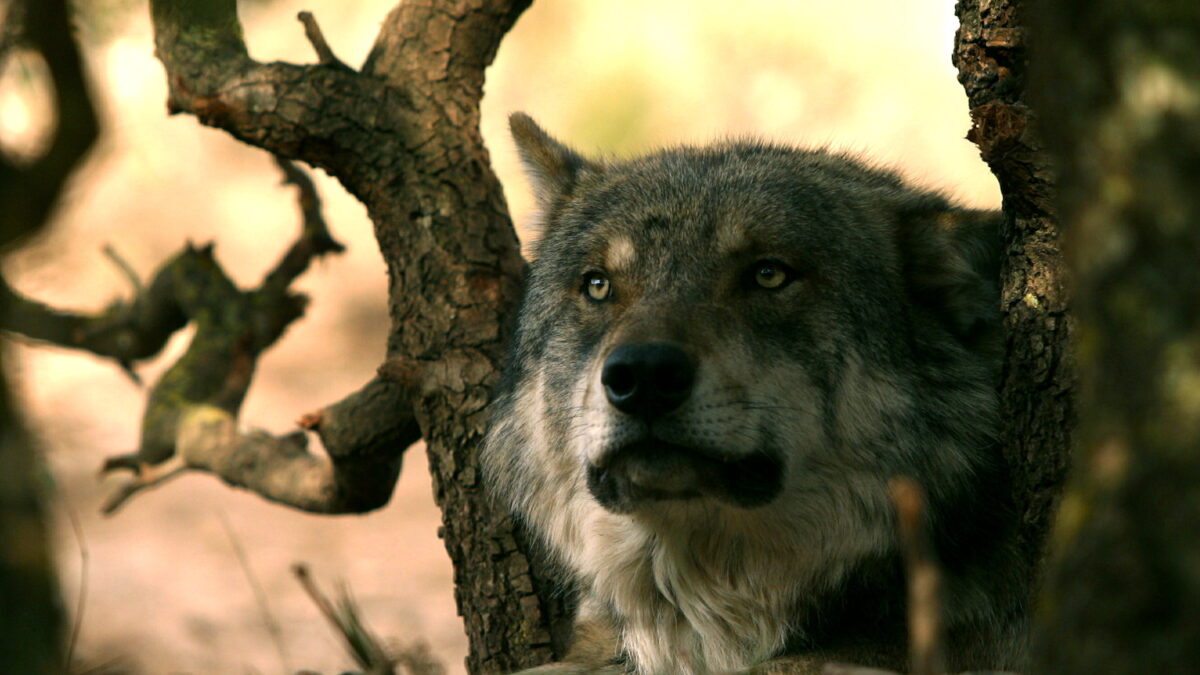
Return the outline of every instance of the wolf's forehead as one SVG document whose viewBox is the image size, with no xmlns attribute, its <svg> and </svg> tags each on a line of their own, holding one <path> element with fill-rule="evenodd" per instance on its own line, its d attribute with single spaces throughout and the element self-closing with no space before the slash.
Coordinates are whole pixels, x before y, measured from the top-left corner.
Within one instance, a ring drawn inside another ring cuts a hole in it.
<svg viewBox="0 0 1200 675">
<path fill-rule="evenodd" d="M 752 248 L 795 237 L 795 218 L 776 205 L 757 205 L 740 200 L 718 204 L 697 200 L 689 204 L 675 204 L 673 208 L 664 208 L 663 204 L 652 204 L 643 209 L 625 208 L 611 214 L 593 230 L 596 247 L 600 249 L 607 269 L 615 271 L 627 271 L 635 266 L 678 257 L 734 255 Z"/>
</svg>

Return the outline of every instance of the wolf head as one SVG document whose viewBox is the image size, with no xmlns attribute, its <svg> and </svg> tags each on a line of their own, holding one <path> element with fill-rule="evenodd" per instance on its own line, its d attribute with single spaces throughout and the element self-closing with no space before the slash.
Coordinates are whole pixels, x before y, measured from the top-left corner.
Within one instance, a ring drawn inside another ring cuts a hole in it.
<svg viewBox="0 0 1200 675">
<path fill-rule="evenodd" d="M 968 548 L 991 501 L 984 494 L 1001 488 L 994 450 L 998 236 L 994 215 L 956 209 L 940 196 L 908 187 L 896 176 L 840 155 L 748 141 L 670 149 L 629 161 L 589 160 L 548 135 L 524 114 L 511 117 L 513 134 L 537 196 L 539 237 L 482 461 L 495 488 L 617 615 L 637 612 L 617 589 L 604 590 L 609 567 L 650 559 L 646 593 L 665 598 L 692 628 L 718 620 L 687 604 L 679 587 L 699 582 L 672 576 L 661 562 L 671 537 L 686 539 L 690 556 L 714 578 L 753 575 L 779 596 L 776 627 L 759 650 L 779 649 L 795 621 L 787 617 L 804 594 L 832 589 L 863 559 L 887 555 L 894 535 L 885 483 L 899 473 L 916 478 L 928 492 L 939 541 Z M 739 662 L 701 646 L 696 658 L 725 666 Z M 628 560 L 603 551 L 627 548 Z"/>
</svg>

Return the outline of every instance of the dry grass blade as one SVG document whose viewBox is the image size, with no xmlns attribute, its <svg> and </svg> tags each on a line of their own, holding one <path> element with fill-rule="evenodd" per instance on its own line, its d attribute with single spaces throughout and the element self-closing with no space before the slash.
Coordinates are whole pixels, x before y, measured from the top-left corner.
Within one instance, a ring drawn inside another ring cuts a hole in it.
<svg viewBox="0 0 1200 675">
<path fill-rule="evenodd" d="M 75 653 L 82 624 L 88 590 L 88 577 L 89 553 L 78 516 L 70 504 L 66 504 L 66 510 L 74 535 L 79 552 L 80 566 L 80 575 L 78 597 L 74 618 L 65 657 L 65 663 L 70 669 L 75 659 Z"/>
<path fill-rule="evenodd" d="M 334 629 L 338 632 L 351 656 L 367 675 L 394 675 L 396 671 L 394 667 L 395 663 L 361 619 L 359 610 L 348 590 L 344 587 L 337 602 L 332 602 L 316 584 L 306 565 L 298 563 L 293 566 L 293 572 L 308 595 Z"/>
<path fill-rule="evenodd" d="M 225 512 L 220 512 L 219 517 L 240 566 L 252 590 L 265 626 L 277 650 L 282 668 L 284 673 L 290 673 L 292 669 L 283 637 L 279 624 L 270 608 L 266 593 L 259 582 L 250 565 L 248 557 Z"/>
</svg>

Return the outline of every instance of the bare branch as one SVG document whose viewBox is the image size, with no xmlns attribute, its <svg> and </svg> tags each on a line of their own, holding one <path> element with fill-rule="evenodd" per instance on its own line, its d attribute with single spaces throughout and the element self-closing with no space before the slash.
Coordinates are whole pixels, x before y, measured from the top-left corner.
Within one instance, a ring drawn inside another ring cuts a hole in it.
<svg viewBox="0 0 1200 675">
<path fill-rule="evenodd" d="M 317 432 L 328 454 L 336 461 L 362 459 L 378 456 L 397 456 L 413 443 L 420 439 L 420 430 L 412 416 L 411 390 L 378 377 L 369 382 L 361 389 L 317 413 L 307 415 L 304 427 Z"/>
<path fill-rule="evenodd" d="M 213 405 L 193 404 L 179 411 L 171 448 L 175 456 L 157 465 L 140 461 L 140 452 L 110 459 L 107 468 L 135 468 L 138 473 L 122 485 L 106 505 L 105 511 L 110 514 L 142 490 L 154 487 L 188 469 L 212 473 L 232 486 L 245 488 L 269 500 L 313 513 L 361 513 L 383 506 L 389 500 L 398 477 L 404 450 L 421 437 L 406 392 L 398 385 L 376 379 L 338 403 L 305 417 L 307 428 L 319 434 L 329 456 L 310 454 L 304 432 L 277 436 L 262 432 L 239 433 L 235 414 Z"/>
<path fill-rule="evenodd" d="M 118 487 L 102 504 L 101 511 L 104 515 L 113 515 L 130 499 L 143 491 L 159 486 L 180 476 L 189 469 L 181 457 L 173 457 L 156 465 L 147 464 L 143 465 L 130 462 L 128 468 L 137 469 L 136 475 L 121 483 Z M 124 461 L 134 455 L 107 459 L 102 472 L 118 466 L 125 467 Z"/>
<path fill-rule="evenodd" d="M 32 337 L 114 358 L 131 373 L 131 362 L 158 352 L 171 334 L 191 320 L 197 331 L 185 354 L 160 378 L 150 393 L 142 423 L 141 441 L 136 452 L 106 459 L 102 472 L 126 468 L 136 473 L 107 500 L 103 511 L 111 514 L 138 493 L 161 484 L 189 468 L 210 470 L 232 484 L 249 486 L 271 498 L 315 511 L 363 511 L 386 503 L 398 474 L 400 455 L 416 433 L 410 419 L 394 411 L 403 408 L 395 386 L 379 384 L 367 395 L 330 411 L 330 447 L 354 460 L 335 472 L 329 460 L 304 453 L 304 434 L 276 439 L 265 434 L 237 435 L 235 422 L 259 356 L 279 338 L 287 327 L 303 314 L 306 298 L 288 291 L 289 284 L 306 269 L 315 256 L 344 249 L 329 234 L 313 184 L 304 172 L 284 162 L 285 179 L 298 186 L 304 219 L 300 235 L 258 291 L 239 291 L 214 259 L 211 245 L 199 248 L 191 245 L 165 265 L 131 303 L 116 302 L 100 316 L 70 315 L 19 296 L 0 280 L 0 298 L 9 308 L 5 327 Z M 375 426 L 371 435 L 343 442 L 342 417 L 352 418 L 359 407 L 370 410 L 374 417 L 388 420 Z M 215 441 L 207 444 L 193 437 L 195 414 L 219 411 L 226 424 L 214 427 Z M 289 459 L 255 473 L 256 461 Z M 379 399 L 396 406 L 383 415 L 373 407 Z M 296 481 L 293 485 L 280 485 L 280 479 Z M 129 266 L 114 258 L 123 270 Z"/>
<path fill-rule="evenodd" d="M 346 70 L 353 70 L 336 57 L 327 43 L 314 15 L 308 11 L 301 11 L 296 18 L 304 25 L 306 35 L 318 56 L 320 64 Z"/>
<path fill-rule="evenodd" d="M 33 339 L 92 352 L 96 355 L 114 359 L 126 369 L 131 362 L 150 357 L 157 353 L 172 334 L 186 324 L 187 318 L 176 297 L 178 283 L 193 274 L 195 250 L 190 249 L 174 257 L 158 271 L 142 293 L 130 302 L 116 301 L 98 315 L 88 315 L 63 312 L 22 296 L 0 278 L 0 296 L 8 309 L 2 323 L 3 327 Z"/>
<path fill-rule="evenodd" d="M 277 265 L 267 276 L 260 287 L 260 292 L 273 297 L 282 297 L 291 283 L 307 269 L 313 258 L 329 253 L 342 253 L 346 248 L 332 237 L 322 213 L 320 199 L 312 181 L 306 173 L 294 164 L 276 155 L 275 161 L 284 174 L 284 183 L 296 186 L 302 215 L 302 231 L 300 236 Z"/>
<path fill-rule="evenodd" d="M 118 269 L 130 284 L 135 295 L 141 295 L 146 290 L 136 272 L 133 268 L 119 253 L 112 244 L 106 244 L 102 250 L 104 254 Z"/>
<path fill-rule="evenodd" d="M 326 169 L 342 180 L 353 193 L 362 195 L 369 177 L 377 176 L 379 167 L 372 167 L 372 143 L 385 146 L 392 155 L 401 151 L 390 134 L 382 133 L 359 144 L 358 135 L 345 133 L 347 129 L 390 128 L 395 122 L 379 119 L 373 106 L 355 105 L 355 101 L 395 101 L 395 96 L 383 91 L 381 83 L 346 68 L 256 62 L 248 56 L 237 14 L 235 0 L 152 0 L 151 5 L 157 48 L 155 52 L 166 68 L 169 91 L 168 109 L 173 113 L 192 113 L 204 124 L 225 130 L 246 143 Z"/>
<path fill-rule="evenodd" d="M 468 94 L 476 99 L 481 95 L 484 71 L 492 62 L 504 36 L 520 16 L 531 5 L 531 0 L 475 0 L 467 3 L 436 2 L 400 3 L 385 19 L 376 43 L 362 69 L 365 73 L 407 86 L 447 82 L 465 88 Z"/>
</svg>

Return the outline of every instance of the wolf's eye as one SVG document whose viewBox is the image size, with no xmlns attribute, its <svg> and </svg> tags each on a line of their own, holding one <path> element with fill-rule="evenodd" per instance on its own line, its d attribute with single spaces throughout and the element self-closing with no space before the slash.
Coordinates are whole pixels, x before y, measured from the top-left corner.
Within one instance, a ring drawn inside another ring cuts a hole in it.
<svg viewBox="0 0 1200 675">
<path fill-rule="evenodd" d="M 768 289 L 778 289 L 790 282 L 794 278 L 794 273 L 787 265 L 775 260 L 764 259 L 754 263 L 752 268 L 755 283 L 760 287 Z"/>
<path fill-rule="evenodd" d="M 611 293 L 611 285 L 609 279 L 603 273 L 594 271 L 584 275 L 584 290 L 586 294 L 591 300 L 599 302 L 607 300 Z"/>
</svg>

